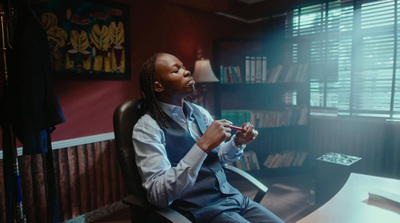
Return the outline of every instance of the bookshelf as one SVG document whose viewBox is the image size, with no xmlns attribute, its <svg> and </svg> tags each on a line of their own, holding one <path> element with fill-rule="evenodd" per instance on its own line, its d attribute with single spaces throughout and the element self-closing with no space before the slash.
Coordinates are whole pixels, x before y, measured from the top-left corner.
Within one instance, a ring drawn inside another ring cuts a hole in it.
<svg viewBox="0 0 400 223">
<path fill-rule="evenodd" d="M 230 120 L 236 125 L 240 125 L 244 122 L 251 121 L 259 132 L 259 136 L 253 143 L 248 145 L 245 151 L 250 152 L 241 158 L 244 159 L 232 164 L 257 176 L 298 173 L 307 171 L 308 151 L 308 137 L 309 101 L 310 94 L 306 63 L 289 64 L 284 61 L 280 55 L 268 45 L 267 41 L 260 38 L 224 38 L 214 42 L 214 70 L 218 71 L 220 82 L 216 87 L 214 101 L 214 114 L 216 119 L 223 118 Z M 255 158 L 258 164 L 254 163 Z"/>
</svg>

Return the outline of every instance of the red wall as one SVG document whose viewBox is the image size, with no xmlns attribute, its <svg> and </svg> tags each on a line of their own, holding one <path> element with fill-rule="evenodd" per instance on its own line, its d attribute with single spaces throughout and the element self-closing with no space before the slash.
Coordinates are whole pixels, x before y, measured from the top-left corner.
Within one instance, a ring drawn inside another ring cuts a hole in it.
<svg viewBox="0 0 400 223">
<path fill-rule="evenodd" d="M 51 140 L 56 141 L 104 133 L 112 132 L 112 116 L 114 108 L 120 103 L 131 98 L 136 98 L 140 96 L 137 75 L 140 65 L 155 52 L 166 52 L 171 53 L 179 57 L 187 67 L 193 69 L 194 63 L 197 58 L 197 48 L 202 49 L 202 56 L 212 59 L 212 45 L 214 40 L 219 37 L 242 36 L 257 36 L 261 34 L 260 25 L 251 25 L 216 15 L 185 7 L 162 0 L 144 0 L 138 1 L 118 0 L 118 2 L 126 4 L 130 9 L 129 13 L 130 19 L 129 29 L 131 58 L 130 56 L 131 80 L 55 80 L 55 87 L 65 118 L 66 122 L 57 126 Z"/>
</svg>

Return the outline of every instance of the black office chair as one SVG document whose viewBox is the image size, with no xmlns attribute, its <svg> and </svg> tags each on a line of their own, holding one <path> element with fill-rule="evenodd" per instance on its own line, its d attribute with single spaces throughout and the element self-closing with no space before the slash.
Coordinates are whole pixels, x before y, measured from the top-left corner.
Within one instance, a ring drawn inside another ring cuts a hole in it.
<svg viewBox="0 0 400 223">
<path fill-rule="evenodd" d="M 171 208 L 159 208 L 149 203 L 146 197 L 146 193 L 143 187 L 139 172 L 135 162 L 135 157 L 134 148 L 132 140 L 132 134 L 133 128 L 136 123 L 145 112 L 145 108 L 142 99 L 134 99 L 122 103 L 115 109 L 113 117 L 113 122 L 117 154 L 122 172 L 124 181 L 128 195 L 122 201 L 130 206 L 131 216 L 132 222 L 191 222 L 178 212 Z M 228 172 L 241 177 L 255 187 L 258 191 L 253 200 L 259 202 L 262 200 L 268 188 L 256 179 L 244 171 L 233 166 L 227 165 L 223 168 Z"/>
</svg>

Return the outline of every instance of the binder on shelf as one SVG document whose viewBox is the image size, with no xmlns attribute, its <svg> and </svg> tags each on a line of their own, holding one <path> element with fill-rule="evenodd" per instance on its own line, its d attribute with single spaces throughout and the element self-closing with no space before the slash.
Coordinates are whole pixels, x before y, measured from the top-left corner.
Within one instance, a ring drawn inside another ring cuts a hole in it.
<svg viewBox="0 0 400 223">
<path fill-rule="evenodd" d="M 256 57 L 252 56 L 251 58 L 250 56 L 250 83 L 255 83 L 256 79 Z"/>
<path fill-rule="evenodd" d="M 266 83 L 268 82 L 267 57 L 265 56 L 253 56 L 249 55 L 251 56 L 245 56 L 245 78 L 243 82 L 246 83 Z"/>
<path fill-rule="evenodd" d="M 246 56 L 245 59 L 245 83 L 250 83 L 250 56 Z"/>
<path fill-rule="evenodd" d="M 263 56 L 262 59 L 262 66 L 261 77 L 261 81 L 262 83 L 266 83 L 267 81 L 267 57 Z"/>
<path fill-rule="evenodd" d="M 261 83 L 262 77 L 262 57 L 256 56 L 258 57 L 254 57 L 256 58 L 255 73 L 255 83 Z"/>
</svg>

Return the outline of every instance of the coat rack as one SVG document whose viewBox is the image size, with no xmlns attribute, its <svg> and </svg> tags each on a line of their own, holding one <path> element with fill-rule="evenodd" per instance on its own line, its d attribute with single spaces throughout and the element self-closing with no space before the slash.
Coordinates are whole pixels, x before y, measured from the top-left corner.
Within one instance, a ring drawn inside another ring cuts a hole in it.
<svg viewBox="0 0 400 223">
<path fill-rule="evenodd" d="M 0 0 L 1 8 L 1 48 L 4 66 L 3 65 L 0 73 L 4 75 L 4 81 L 0 121 L 3 129 L 3 167 L 6 198 L 6 211 L 7 223 L 16 222 L 26 222 L 29 217 L 25 215 L 23 207 L 22 191 L 20 178 L 16 142 L 17 138 L 23 145 L 23 155 L 41 155 L 43 163 L 44 185 L 46 200 L 46 216 L 40 216 L 41 219 L 47 218 L 47 222 L 59 222 L 57 187 L 50 134 L 51 135 L 55 125 L 65 122 L 52 82 L 53 73 L 51 68 L 46 31 L 42 26 L 41 20 L 39 20 L 41 10 L 44 6 L 42 1 L 31 0 L 27 1 L 21 0 Z M 24 196 L 31 196 L 31 194 L 24 194 Z"/>
<path fill-rule="evenodd" d="M 26 222 L 26 219 L 24 215 L 22 201 L 22 193 L 20 180 L 19 167 L 16 143 L 16 139 L 14 135 L 13 128 L 9 118 L 3 118 L 4 122 L 2 123 L 3 131 L 3 159 L 4 165 L 3 170 L 5 179 L 6 209 L 6 216 L 7 222 Z M 2 62 L 3 68 L 1 72 L 4 76 L 3 94 L 7 94 L 8 81 L 7 58 L 7 50 L 12 48 L 10 43 L 11 23 L 13 16 L 13 10 L 11 7 L 9 0 L 7 2 L 7 6 L 0 4 L 1 41 L 1 48 L 3 61 Z M 6 111 L 4 115 L 8 115 Z"/>
</svg>

